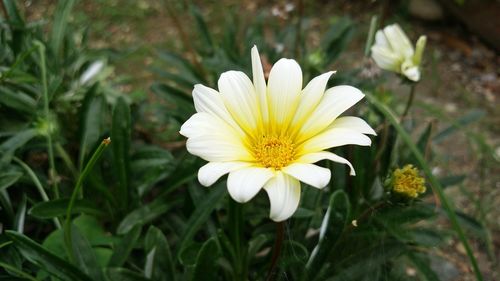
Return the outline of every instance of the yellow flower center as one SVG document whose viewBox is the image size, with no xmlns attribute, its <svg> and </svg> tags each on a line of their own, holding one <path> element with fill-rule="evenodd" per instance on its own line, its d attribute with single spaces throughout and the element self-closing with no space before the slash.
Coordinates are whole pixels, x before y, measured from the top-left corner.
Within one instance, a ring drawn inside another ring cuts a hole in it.
<svg viewBox="0 0 500 281">
<path fill-rule="evenodd" d="M 257 162 L 261 164 L 263 167 L 270 168 L 274 168 L 275 170 L 279 170 L 287 165 L 295 159 L 295 155 L 296 153 L 294 144 L 291 138 L 287 136 L 274 136 L 262 135 L 261 137 L 256 139 L 253 143 L 252 148 L 253 154 Z"/>
<path fill-rule="evenodd" d="M 413 198 L 415 198 L 420 194 L 426 191 L 425 183 L 425 179 L 418 175 L 418 170 L 412 165 L 407 165 L 400 169 L 396 169 L 393 173 L 393 188 L 394 192 Z"/>
</svg>

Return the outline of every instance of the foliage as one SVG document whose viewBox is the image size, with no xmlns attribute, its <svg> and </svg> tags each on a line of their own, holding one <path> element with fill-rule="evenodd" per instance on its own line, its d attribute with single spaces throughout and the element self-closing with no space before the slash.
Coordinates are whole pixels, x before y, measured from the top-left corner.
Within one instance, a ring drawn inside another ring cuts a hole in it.
<svg viewBox="0 0 500 281">
<path fill-rule="evenodd" d="M 170 50 L 157 50 L 158 62 L 151 69 L 162 80 L 151 85 L 157 109 L 154 113 L 163 123 L 163 138 L 144 137 L 135 129 L 143 127 L 152 103 L 131 104 L 127 96 L 118 92 L 104 53 L 88 48 L 84 30 L 75 29 L 68 20 L 75 1 L 60 1 L 49 27 L 43 22 L 25 22 L 13 1 L 2 0 L 8 15 L 0 24 L 0 217 L 4 231 L 0 236 L 0 278 L 39 280 L 260 280 L 268 278 L 298 280 L 440 280 L 430 263 L 432 248 L 444 245 L 455 233 L 432 225 L 447 211 L 460 234 L 463 227 L 483 238 L 487 235 L 479 222 L 460 212 L 456 221 L 452 206 L 436 204 L 431 198 L 436 188 L 443 203 L 448 201 L 440 188 L 458 184 L 465 178 L 461 175 L 434 180 L 427 161 L 433 157 L 432 146 L 479 116 L 465 117 L 434 135 L 431 123 L 418 127 L 412 122 L 398 123 L 389 107 L 395 108 L 397 100 L 377 86 L 383 82 L 381 78 L 360 79 L 361 68 L 336 75 L 329 85 L 348 83 L 363 88 L 371 102 L 359 107 L 366 120 L 377 128 L 379 135 L 372 146 L 335 149 L 336 153 L 352 160 L 358 175 L 352 178 L 342 165 L 330 165 L 334 179 L 325 190 L 304 187 L 300 208 L 285 226 L 286 237 L 275 269 L 268 272 L 273 261 L 276 240 L 274 224 L 268 218 L 267 200 L 263 194 L 243 206 L 229 199 L 223 179 L 209 189 L 200 187 L 195 175 L 203 161 L 188 154 L 185 149 L 168 145 L 179 140 L 178 127 L 195 112 L 190 93 L 195 83 L 214 86 L 219 74 L 230 69 L 250 70 L 249 50 L 255 43 L 270 63 L 283 56 L 297 56 L 308 80 L 331 66 L 347 47 L 355 30 L 355 23 L 347 18 L 334 18 L 317 48 L 305 44 L 309 21 L 299 18 L 291 25 L 276 22 L 264 13 L 249 24 L 242 22 L 231 10 L 220 34 L 211 32 L 200 10 L 191 4 L 183 8 L 189 13 L 197 33 L 182 41 L 187 53 L 179 54 Z M 422 199 L 410 200 L 393 195 L 387 182 L 393 170 L 406 164 L 412 164 L 427 172 L 432 184 Z M 405 273 L 408 267 L 417 269 L 417 276 L 410 277 Z M 174 23 L 179 7 L 169 7 Z M 414 142 L 405 131 L 418 131 Z M 272 40 L 265 36 L 266 32 L 272 33 Z M 110 135 L 112 143 L 103 142 Z"/>
</svg>

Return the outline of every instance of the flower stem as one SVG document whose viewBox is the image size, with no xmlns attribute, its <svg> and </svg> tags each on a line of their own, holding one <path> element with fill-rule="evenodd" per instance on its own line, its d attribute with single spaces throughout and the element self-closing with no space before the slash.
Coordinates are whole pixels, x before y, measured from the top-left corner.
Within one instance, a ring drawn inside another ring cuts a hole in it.
<svg viewBox="0 0 500 281">
<path fill-rule="evenodd" d="M 415 94 L 416 83 L 412 83 L 411 87 L 410 88 L 410 94 L 404 111 L 400 118 L 400 122 L 403 122 L 409 111 L 413 102 Z"/>
<path fill-rule="evenodd" d="M 271 265 L 268 272 L 266 279 L 267 281 L 274 280 L 275 280 L 275 276 L 274 272 L 281 253 L 282 245 L 284 238 L 284 222 L 277 222 L 276 225 L 276 238 L 271 261 Z"/>
<path fill-rule="evenodd" d="M 74 254 L 72 249 L 71 224 L 71 215 L 74 203 L 80 190 L 84 180 L 87 176 L 92 170 L 96 162 L 98 161 L 104 150 L 111 142 L 110 138 L 108 138 L 103 140 L 92 156 L 80 175 L 77 182 L 72 194 L 71 198 L 66 211 L 66 216 L 64 226 L 64 240 L 66 248 L 67 253 L 70 260 L 74 260 Z"/>
<path fill-rule="evenodd" d="M 243 213 L 243 205 L 229 198 L 229 220 L 230 238 L 234 249 L 235 255 L 235 259 L 233 264 L 234 276 L 234 280 L 246 280 L 244 266 L 244 260 L 242 248 L 242 242 L 241 238 L 243 233 L 242 231 Z"/>
<path fill-rule="evenodd" d="M 53 147 L 50 125 L 50 119 L 49 100 L 47 82 L 47 78 L 45 56 L 45 47 L 42 43 L 38 41 L 34 41 L 34 43 L 38 48 L 40 59 L 40 65 L 41 71 L 43 92 L 44 108 L 44 114 L 46 121 L 49 125 L 49 129 L 46 135 L 47 141 L 48 152 L 49 164 L 49 178 L 53 186 L 53 191 L 55 199 L 59 198 L 58 182 L 58 178 L 57 171 L 55 165 Z"/>
</svg>

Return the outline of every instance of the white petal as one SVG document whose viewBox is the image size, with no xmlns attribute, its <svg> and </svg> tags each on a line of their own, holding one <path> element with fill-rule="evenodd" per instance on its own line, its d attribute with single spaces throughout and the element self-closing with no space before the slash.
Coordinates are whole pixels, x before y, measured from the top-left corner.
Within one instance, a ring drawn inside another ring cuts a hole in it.
<svg viewBox="0 0 500 281">
<path fill-rule="evenodd" d="M 270 218 L 276 222 L 283 221 L 292 216 L 298 207 L 300 199 L 300 195 L 301 191 L 300 182 L 292 177 L 291 177 L 280 172 L 278 172 L 276 176 L 270 180 L 268 182 L 264 187 L 268 195 L 270 202 Z"/>
<path fill-rule="evenodd" d="M 264 123 L 267 123 L 269 119 L 268 107 L 267 96 L 267 88 L 261 61 L 260 58 L 257 47 L 255 45 L 251 51 L 252 64 L 253 82 L 258 99 L 259 102 L 261 115 Z"/>
<path fill-rule="evenodd" d="M 322 131 L 330 125 L 337 117 L 364 97 L 364 94 L 359 90 L 351 86 L 341 85 L 343 86 L 338 86 L 328 89 L 320 103 L 310 117 L 306 120 L 301 128 L 298 140 L 300 142 L 306 140 Z"/>
<path fill-rule="evenodd" d="M 205 112 L 218 117 L 228 123 L 232 127 L 240 134 L 242 134 L 241 128 L 237 124 L 232 117 L 226 108 L 222 99 L 222 95 L 215 90 L 200 84 L 195 85 L 192 93 L 194 102 L 194 105 L 197 112 Z"/>
<path fill-rule="evenodd" d="M 329 148 L 341 146 L 351 144 L 365 146 L 371 145 L 371 141 L 369 137 L 368 137 L 363 134 L 353 130 L 345 129 L 333 128 L 325 131 L 318 135 L 313 137 L 305 142 L 300 146 L 299 151 L 304 151 L 304 154 L 314 152 L 318 152 Z"/>
<path fill-rule="evenodd" d="M 416 82 L 420 80 L 420 71 L 418 67 L 419 66 L 407 66 L 403 65 L 402 67 L 402 71 L 403 75 L 407 77 L 410 80 Z"/>
<path fill-rule="evenodd" d="M 204 112 L 199 112 L 190 117 L 181 127 L 180 134 L 188 138 L 215 134 L 220 135 L 234 139 L 239 139 L 238 131 L 234 130 L 230 125 L 219 118 L 208 113 Z"/>
<path fill-rule="evenodd" d="M 341 128 L 353 130 L 363 134 L 376 135 L 376 132 L 362 119 L 357 117 L 349 116 L 344 116 L 346 117 L 341 117 L 336 119 L 330 126 L 330 128 Z"/>
<path fill-rule="evenodd" d="M 420 65 L 424 49 L 427 41 L 427 37 L 425 36 L 420 36 L 418 40 L 417 40 L 415 53 L 413 59 L 413 63 L 417 66 L 419 66 Z"/>
<path fill-rule="evenodd" d="M 381 68 L 389 71 L 398 72 L 399 74 L 399 67 L 402 63 L 403 57 L 389 49 L 380 46 L 374 45 L 371 49 L 371 55 L 377 65 Z"/>
<path fill-rule="evenodd" d="M 292 122 L 292 126 L 296 124 L 301 123 L 317 106 L 320 102 L 323 97 L 327 83 L 334 71 L 330 71 L 316 77 L 309 82 L 302 92 L 300 96 L 300 102 Z"/>
<path fill-rule="evenodd" d="M 386 37 L 382 30 L 378 30 L 375 35 L 375 45 L 386 48 L 391 48 L 391 47 L 388 42 Z"/>
<path fill-rule="evenodd" d="M 198 156 L 207 161 L 215 162 L 234 161 L 252 161 L 253 157 L 240 142 L 238 142 L 220 135 L 206 135 L 204 136 L 200 136 L 188 138 L 186 145 L 187 150 L 192 154 Z"/>
<path fill-rule="evenodd" d="M 394 51 L 404 55 L 405 58 L 412 57 L 414 53 L 413 47 L 410 41 L 406 35 L 398 24 L 394 24 L 388 26 L 384 28 L 384 33 L 389 43 Z"/>
<path fill-rule="evenodd" d="M 300 181 L 310 185 L 317 188 L 322 188 L 326 186 L 330 180 L 331 174 L 330 170 L 313 164 L 299 163 L 294 163 L 282 169 L 284 173 L 285 173 L 295 178 Z"/>
<path fill-rule="evenodd" d="M 230 196 L 236 201 L 242 203 L 246 202 L 253 198 L 268 181 L 274 176 L 274 172 L 269 169 L 260 167 L 248 167 L 250 168 L 245 168 L 231 172 L 228 177 L 227 185 Z"/>
<path fill-rule="evenodd" d="M 350 169 L 350 175 L 353 176 L 355 175 L 355 171 L 352 165 L 348 160 L 333 153 L 326 151 L 322 151 L 318 152 L 310 153 L 300 156 L 296 161 L 298 162 L 305 163 L 315 163 L 319 161 L 327 159 L 328 160 L 348 165 Z"/>
<path fill-rule="evenodd" d="M 267 94 L 268 93 L 269 110 L 270 118 L 276 122 L 276 124 L 281 126 L 289 123 L 298 104 L 299 97 L 302 87 L 302 72 L 300 67 L 295 60 L 287 59 L 282 58 L 272 68 L 269 75 Z"/>
<path fill-rule="evenodd" d="M 251 161 L 253 158 L 245 146 L 242 140 L 232 128 L 226 123 L 220 119 L 205 112 L 201 112 L 195 114 L 182 125 L 180 133 L 188 138 L 186 145 L 187 149 L 190 153 L 198 156 L 208 161 Z"/>
<path fill-rule="evenodd" d="M 252 132 L 257 127 L 257 123 L 260 117 L 259 114 L 259 109 L 253 84 L 247 76 L 243 72 L 235 71 L 229 71 L 222 74 L 218 81 L 219 90 L 222 95 L 222 98 L 226 107 L 232 116 L 244 131 L 248 133 Z"/>
<path fill-rule="evenodd" d="M 205 186 L 209 186 L 216 182 L 219 178 L 228 173 L 247 167 L 252 164 L 248 162 L 210 162 L 199 169 L 198 173 L 198 179 L 201 184 Z"/>
</svg>

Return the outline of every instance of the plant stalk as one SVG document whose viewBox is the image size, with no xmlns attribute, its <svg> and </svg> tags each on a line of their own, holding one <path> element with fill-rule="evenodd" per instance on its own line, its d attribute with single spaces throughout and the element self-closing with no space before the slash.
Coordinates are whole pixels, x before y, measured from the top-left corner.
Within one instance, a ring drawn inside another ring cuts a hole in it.
<svg viewBox="0 0 500 281">
<path fill-rule="evenodd" d="M 276 275 L 274 273 L 277 263 L 279 260 L 281 254 L 283 239 L 284 241 L 284 223 L 283 221 L 281 222 L 277 222 L 276 225 L 276 238 L 274 246 L 273 251 L 271 262 L 271 265 L 268 272 L 266 279 L 268 281 L 275 280 Z"/>
<path fill-rule="evenodd" d="M 403 122 L 409 111 L 412 105 L 414 98 L 415 95 L 415 91 L 417 83 L 412 83 L 410 90 L 409 99 L 408 97 L 407 103 L 403 112 L 403 113 L 400 118 L 400 122 Z"/>
<path fill-rule="evenodd" d="M 64 226 L 64 240 L 66 248 L 67 253 L 70 260 L 74 260 L 74 254 L 72 249 L 71 222 L 71 215 L 74 204 L 77 197 L 79 193 L 84 180 L 87 176 L 92 170 L 95 164 L 101 156 L 104 150 L 111 142 L 110 138 L 108 138 L 103 140 L 92 156 L 80 175 L 71 196 L 66 212 L 66 216 Z"/>
<path fill-rule="evenodd" d="M 34 43 L 38 48 L 40 59 L 40 64 L 42 79 L 43 93 L 44 107 L 44 111 L 45 121 L 48 122 L 49 129 L 46 135 L 48 149 L 49 167 L 49 178 L 52 184 L 53 188 L 54 198 L 57 199 L 59 198 L 58 182 L 58 177 L 57 172 L 55 164 L 52 139 L 51 132 L 49 101 L 47 82 L 46 64 L 45 57 L 45 47 L 40 41 L 35 41 Z"/>
</svg>

